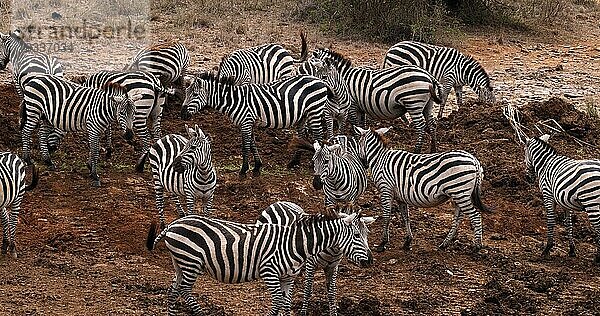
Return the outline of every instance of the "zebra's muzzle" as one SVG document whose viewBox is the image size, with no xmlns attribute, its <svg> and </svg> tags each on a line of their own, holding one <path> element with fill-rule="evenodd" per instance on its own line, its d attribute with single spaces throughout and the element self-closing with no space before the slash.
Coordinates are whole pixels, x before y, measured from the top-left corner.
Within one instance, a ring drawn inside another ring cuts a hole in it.
<svg viewBox="0 0 600 316">
<path fill-rule="evenodd" d="M 181 119 L 187 121 L 191 119 L 192 115 L 187 111 L 187 107 L 183 106 L 182 105 L 181 114 Z"/>
<path fill-rule="evenodd" d="M 124 135 L 123 136 L 124 139 L 128 141 L 132 140 L 134 136 L 134 134 L 132 130 L 133 129 L 127 129 Z"/>
<path fill-rule="evenodd" d="M 314 175 L 313 180 L 313 188 L 316 190 L 321 190 L 323 188 L 323 184 L 321 179 L 319 175 Z"/>
<path fill-rule="evenodd" d="M 373 264 L 373 260 L 372 255 L 369 255 L 367 260 L 361 260 L 359 264 L 361 268 L 363 268 L 371 266 Z"/>
</svg>

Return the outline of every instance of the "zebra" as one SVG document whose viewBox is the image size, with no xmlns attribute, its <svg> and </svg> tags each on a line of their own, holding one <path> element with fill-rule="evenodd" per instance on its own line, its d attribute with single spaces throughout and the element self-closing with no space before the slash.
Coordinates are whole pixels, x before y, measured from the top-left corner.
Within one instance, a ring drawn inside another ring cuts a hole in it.
<svg viewBox="0 0 600 316">
<path fill-rule="evenodd" d="M 314 149 L 313 161 L 314 167 L 313 187 L 318 190 L 323 189 L 325 196 L 325 205 L 327 209 L 335 208 L 339 209 L 340 204 L 345 212 L 352 209 L 353 205 L 358 198 L 366 189 L 368 184 L 366 171 L 358 155 L 358 145 L 355 139 L 347 136 L 340 135 L 329 139 L 327 142 L 334 145 L 322 145 L 318 142 L 313 143 Z"/>
<path fill-rule="evenodd" d="M 329 315 L 333 316 L 337 315 L 336 289 L 336 282 L 339 263 L 344 255 L 339 249 L 332 249 L 323 251 L 312 257 L 308 258 L 305 267 L 305 285 L 302 306 L 300 312 L 301 316 L 307 314 L 309 300 L 312 293 L 312 288 L 314 277 L 315 268 L 322 268 L 326 276 L 329 308 Z M 268 206 L 258 217 L 256 224 L 276 224 L 285 226 L 289 226 L 301 218 L 306 215 L 303 209 L 295 203 L 289 202 L 279 201 Z M 370 225 L 375 219 L 371 217 L 367 218 L 361 218 L 365 225 Z"/>
<path fill-rule="evenodd" d="M 464 54 L 453 48 L 438 46 L 412 41 L 404 41 L 396 44 L 389 48 L 384 58 L 383 67 L 385 68 L 402 65 L 413 65 L 421 67 L 427 71 L 443 84 L 443 101 L 440 105 L 440 109 L 437 117 L 441 119 L 447 98 L 453 87 L 456 95 L 457 106 L 462 106 L 462 87 L 467 84 L 473 89 L 478 96 L 480 101 L 495 103 L 495 98 L 490 78 L 484 68 L 472 57 Z"/>
<path fill-rule="evenodd" d="M 554 245 L 554 230 L 556 223 L 555 204 L 567 210 L 566 223 L 569 242 L 569 256 L 573 257 L 576 255 L 571 214 L 576 211 L 586 211 L 594 231 L 597 250 L 595 258 L 595 263 L 600 265 L 600 160 L 576 160 L 559 154 L 553 146 L 549 143 L 550 135 L 546 134 L 539 137 L 528 137 L 521 129 L 519 122 L 515 121 L 515 117 L 509 117 L 505 111 L 504 115 L 508 118 L 517 135 L 520 143 L 524 148 L 525 156 L 526 178 L 528 182 L 533 183 L 537 180 L 543 199 L 543 203 L 546 210 L 547 230 L 547 242 L 542 253 L 542 257 L 548 257 Z"/>
<path fill-rule="evenodd" d="M 22 142 L 23 159 L 27 164 L 31 164 L 30 152 L 31 140 L 31 134 L 36 127 L 40 126 L 39 133 L 40 150 L 44 161 L 51 171 L 56 168 L 51 160 L 47 146 L 51 126 L 66 132 L 75 131 L 87 131 L 88 137 L 90 156 L 87 163 L 94 186 L 100 186 L 100 180 L 96 170 L 99 153 L 99 142 L 100 136 L 110 125 L 116 117 L 120 126 L 125 131 L 124 138 L 130 140 L 133 136 L 133 126 L 134 108 L 133 103 L 142 97 L 138 94 L 131 99 L 127 97 L 126 91 L 122 86 L 112 83 L 107 84 L 101 89 L 85 87 L 76 84 L 57 76 L 40 74 L 28 82 L 24 90 L 24 103 L 21 109 L 21 121 L 20 125 Z"/>
<path fill-rule="evenodd" d="M 276 129 L 288 128 L 305 122 L 315 140 L 322 140 L 323 136 L 322 118 L 325 104 L 332 96 L 331 91 L 323 81 L 315 77 L 302 75 L 287 78 L 263 85 L 254 84 L 238 86 L 234 84 L 232 78 L 220 79 L 210 73 L 202 73 L 195 78 L 186 91 L 186 96 L 182 109 L 182 118 L 187 119 L 207 106 L 227 115 L 241 129 L 243 162 L 239 177 L 244 179 L 248 170 L 248 157 L 250 150 L 253 155 L 254 163 L 253 176 L 259 176 L 262 163 L 254 139 L 254 125 Z M 288 166 L 290 167 L 298 163 L 299 157 L 299 151 L 297 151 Z"/>
<path fill-rule="evenodd" d="M 15 83 L 15 87 L 20 98 L 23 98 L 23 88 L 28 81 L 37 74 L 50 74 L 63 77 L 64 73 L 63 66 L 58 59 L 39 52 L 34 51 L 31 46 L 23 41 L 21 32 L 18 30 L 7 34 L 0 33 L 0 70 L 4 70 L 9 62 L 12 64 L 13 72 L 13 79 Z"/>
<path fill-rule="evenodd" d="M 124 70 L 138 70 L 148 72 L 156 76 L 161 82 L 164 87 L 171 87 L 175 84 L 181 86 L 181 82 L 185 75 L 190 62 L 190 56 L 186 47 L 180 43 L 164 43 L 156 45 L 149 46 L 139 51 L 132 59 L 129 65 L 124 68 Z"/>
<path fill-rule="evenodd" d="M 311 60 L 331 60 L 348 86 L 352 102 L 349 117 L 352 124 L 364 127 L 365 113 L 377 120 L 391 120 L 403 117 L 408 112 L 417 130 L 418 135 L 415 152 L 420 153 L 424 140 L 425 129 L 431 134 L 431 152 L 436 152 L 436 123 L 431 114 L 433 102 L 441 103 L 442 92 L 441 87 L 437 80 L 424 70 L 415 66 L 401 66 L 384 69 L 373 69 L 361 67 L 353 67 L 351 61 L 340 54 L 325 48 L 317 48 L 313 53 Z"/>
<path fill-rule="evenodd" d="M 303 62 L 308 55 L 306 39 L 304 32 L 300 33 L 302 46 L 300 59 L 296 60 L 291 56 L 290 52 L 278 44 L 266 44 L 254 47 L 246 48 L 237 50 L 226 56 L 220 62 L 218 73 L 219 78 L 223 78 L 234 77 L 236 85 L 253 84 L 266 84 L 286 77 L 295 75 L 296 70 L 294 64 Z"/>
<path fill-rule="evenodd" d="M 456 236 L 458 227 L 464 215 L 468 216 L 475 232 L 473 244 L 477 252 L 482 246 L 482 227 L 481 214 L 478 210 L 487 211 L 480 198 L 481 184 L 483 177 L 483 170 L 479 161 L 472 155 L 464 151 L 453 151 L 431 154 L 415 154 L 400 150 L 393 150 L 388 148 L 384 134 L 391 128 L 382 128 L 374 130 L 355 127 L 355 133 L 359 135 L 358 142 L 359 157 L 367 164 L 371 171 L 371 177 L 379 192 L 383 211 L 384 230 L 382 240 L 376 250 L 382 252 L 389 240 L 389 225 L 393 202 L 397 202 L 405 224 L 407 233 L 404 244 L 404 249 L 408 250 L 413 239 L 409 217 L 408 206 L 424 208 L 433 207 L 451 199 L 457 208 L 452 226 L 447 236 L 439 247 L 441 249 L 447 248 Z"/>
<path fill-rule="evenodd" d="M 297 70 L 298 74 L 303 74 L 312 75 L 322 79 L 327 84 L 334 94 L 333 102 L 328 102 L 325 114 L 325 120 L 327 125 L 328 137 L 334 136 L 334 119 L 337 123 L 338 133 L 343 133 L 345 127 L 345 123 L 348 119 L 348 115 L 351 103 L 351 99 L 347 83 L 344 81 L 336 67 L 332 64 L 330 60 L 326 58 L 325 62 L 308 60 L 302 63 Z"/>
<path fill-rule="evenodd" d="M 33 190 L 37 185 L 39 180 L 37 167 L 33 167 L 31 184 L 27 185 L 25 181 L 25 163 L 16 154 L 8 152 L 0 152 L 0 212 L 3 231 L 3 237 L 1 251 L 3 255 L 9 252 L 15 259 L 17 256 L 15 241 L 15 232 L 24 192 Z M 7 210 L 10 206 L 10 212 Z"/>
<path fill-rule="evenodd" d="M 262 278 L 271 293 L 272 305 L 269 315 L 276 316 L 283 309 L 283 315 L 290 315 L 293 277 L 299 273 L 302 267 L 309 258 L 323 251 L 337 249 L 353 263 L 362 267 L 372 265 L 372 254 L 368 246 L 366 220 L 361 220 L 360 215 L 356 213 L 351 215 L 344 215 L 340 218 L 331 219 L 322 215 L 305 215 L 289 225 L 267 224 L 242 224 L 195 215 L 191 215 L 175 220 L 156 237 L 156 222 L 150 227 L 146 245 L 150 251 L 163 239 L 171 255 L 176 274 L 168 293 L 168 315 L 175 315 L 175 304 L 179 296 L 183 297 L 193 314 L 200 314 L 200 306 L 190 292 L 199 274 L 205 272 L 218 281 L 226 283 L 240 283 Z"/>
<path fill-rule="evenodd" d="M 180 135 L 170 134 L 160 139 L 146 151 L 136 166 L 136 172 L 143 172 L 145 161 L 149 155 L 152 168 L 153 179 L 156 198 L 156 206 L 159 213 L 161 229 L 165 227 L 164 204 L 164 190 L 171 192 L 179 216 L 182 217 L 186 215 L 181 205 L 179 196 L 185 197 L 187 213 L 195 213 L 195 198 L 202 198 L 204 215 L 207 215 L 212 206 L 214 192 L 217 180 L 216 173 L 211 160 L 211 146 L 209 137 L 196 125 L 192 128 L 188 128 L 186 124 L 186 129 L 189 139 Z"/>
</svg>

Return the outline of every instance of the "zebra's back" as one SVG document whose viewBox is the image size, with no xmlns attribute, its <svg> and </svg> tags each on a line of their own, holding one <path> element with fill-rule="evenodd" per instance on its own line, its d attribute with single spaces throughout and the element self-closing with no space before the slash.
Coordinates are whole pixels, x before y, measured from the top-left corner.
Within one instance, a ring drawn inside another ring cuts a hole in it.
<svg viewBox="0 0 600 316">
<path fill-rule="evenodd" d="M 132 60 L 128 69 L 145 71 L 151 73 L 157 77 L 165 86 L 169 86 L 180 78 L 185 75 L 186 70 L 190 62 L 190 57 L 187 48 L 181 43 L 167 44 L 151 46 L 141 50 L 136 55 Z"/>
<path fill-rule="evenodd" d="M 594 205 L 600 207 L 600 160 L 574 160 L 563 156 L 559 156 L 548 161 L 545 171 L 540 174 L 540 187 L 542 191 L 550 191 L 557 203 L 563 207 L 576 210 Z"/>
<path fill-rule="evenodd" d="M 219 76 L 224 77 L 235 77 L 237 84 L 265 84 L 291 75 L 295 73 L 294 64 L 294 60 L 288 50 L 277 44 L 266 44 L 259 46 L 236 50 L 223 59 L 219 67 Z"/>
<path fill-rule="evenodd" d="M 187 141 L 186 137 L 176 134 L 170 134 L 163 137 L 150 147 L 149 152 L 149 160 L 154 176 L 159 178 L 161 183 L 168 191 L 183 195 L 184 193 L 184 177 L 183 173 L 175 172 L 173 164 L 176 156 L 181 153 Z"/>
</svg>

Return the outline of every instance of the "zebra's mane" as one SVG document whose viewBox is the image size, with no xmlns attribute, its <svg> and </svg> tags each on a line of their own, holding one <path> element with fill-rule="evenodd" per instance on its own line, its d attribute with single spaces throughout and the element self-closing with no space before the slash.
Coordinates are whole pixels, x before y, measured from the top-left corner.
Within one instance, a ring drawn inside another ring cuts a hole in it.
<svg viewBox="0 0 600 316">
<path fill-rule="evenodd" d="M 373 129 L 375 128 L 371 128 L 371 130 L 375 138 L 382 143 L 384 148 L 389 148 L 390 146 L 390 142 L 388 138 L 378 133 Z"/>
<path fill-rule="evenodd" d="M 121 85 L 117 83 L 111 82 L 107 82 L 107 83 L 103 85 L 101 89 L 110 95 L 113 96 L 123 95 L 127 93 L 126 89 Z"/>
<path fill-rule="evenodd" d="M 317 214 L 302 213 L 296 221 L 298 223 L 307 225 L 315 223 L 329 221 L 333 220 L 338 219 L 338 217 L 333 215 L 334 214 L 316 213 Z"/>
<path fill-rule="evenodd" d="M 12 32 L 9 34 L 11 38 L 19 44 L 19 46 L 27 50 L 33 50 L 32 46 L 24 41 L 20 36 L 13 32 Z"/>
<path fill-rule="evenodd" d="M 219 78 L 218 74 L 216 74 L 212 72 L 203 72 L 197 75 L 197 79 L 205 80 L 210 82 L 214 82 L 222 84 L 228 86 L 234 86 L 235 82 L 235 78 L 233 77 L 229 77 Z"/>
<path fill-rule="evenodd" d="M 535 138 L 540 145 L 544 150 L 548 150 L 549 151 L 553 154 L 558 154 L 558 153 L 554 147 L 548 143 L 542 140 L 538 137 L 535 137 Z"/>
<path fill-rule="evenodd" d="M 325 50 L 338 65 L 340 68 L 343 67 L 347 66 L 348 67 L 352 67 L 352 63 L 350 59 L 347 58 L 340 53 L 337 52 L 330 49 L 321 48 L 321 50 Z"/>
</svg>

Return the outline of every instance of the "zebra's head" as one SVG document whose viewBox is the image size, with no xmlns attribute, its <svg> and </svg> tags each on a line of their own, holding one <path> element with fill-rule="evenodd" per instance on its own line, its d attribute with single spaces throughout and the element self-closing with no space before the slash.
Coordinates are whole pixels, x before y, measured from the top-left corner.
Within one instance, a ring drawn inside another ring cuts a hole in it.
<svg viewBox="0 0 600 316">
<path fill-rule="evenodd" d="M 460 73 L 462 73 L 462 80 L 468 84 L 478 96 L 479 101 L 487 103 L 495 103 L 496 101 L 492 86 L 490 77 L 485 70 L 482 65 L 473 58 L 471 56 L 467 56 L 465 60 L 461 66 L 462 70 Z"/>
<path fill-rule="evenodd" d="M 182 173 L 191 166 L 198 166 L 200 170 L 207 170 L 212 168 L 211 155 L 211 148 L 210 139 L 196 124 L 193 128 L 189 128 L 186 124 L 186 129 L 189 137 L 188 141 L 179 154 L 175 157 L 173 166 L 175 171 Z"/>
<path fill-rule="evenodd" d="M 323 187 L 323 181 L 320 179 L 326 175 L 326 168 L 330 160 L 331 154 L 327 145 L 323 145 L 316 141 L 313 145 L 315 152 L 312 158 L 313 162 L 313 167 L 314 171 L 313 178 L 313 188 L 316 190 L 321 190 Z"/>
<path fill-rule="evenodd" d="M 369 247 L 368 238 L 368 233 L 369 231 L 367 226 L 374 222 L 376 218 L 370 217 L 363 217 L 358 213 L 354 213 L 350 215 L 343 213 L 339 213 L 340 220 L 342 221 L 344 228 L 341 232 L 336 235 L 338 243 L 337 248 L 341 250 L 344 255 L 352 262 L 362 267 L 370 266 L 373 262 L 372 253 Z"/>
<path fill-rule="evenodd" d="M 530 183 L 534 183 L 537 179 L 536 166 L 536 162 L 545 160 L 538 157 L 546 156 L 547 152 L 555 153 L 555 150 L 550 146 L 549 141 L 550 135 L 546 134 L 539 137 L 533 137 L 526 140 L 525 149 L 525 160 L 526 172 L 525 177 L 526 181 Z"/>
<path fill-rule="evenodd" d="M 378 154 L 382 150 L 387 147 L 387 142 L 383 135 L 391 129 L 391 127 L 385 128 L 381 128 L 376 130 L 368 129 L 363 129 L 357 126 L 354 126 L 354 130 L 358 137 L 358 157 L 366 168 L 369 166 L 369 162 L 372 160 L 371 156 Z"/>
<path fill-rule="evenodd" d="M 204 108 L 207 104 L 207 95 L 206 82 L 197 76 L 192 79 L 190 83 L 186 89 L 185 97 L 184 101 L 182 105 L 181 114 L 182 119 L 187 120 L 191 119 L 192 115 L 197 113 Z"/>
<path fill-rule="evenodd" d="M 132 140 L 134 135 L 133 130 L 133 126 L 135 111 L 135 107 L 134 103 L 144 97 L 140 94 L 135 94 L 130 98 L 127 93 L 127 90 L 121 85 L 114 83 L 108 83 L 101 88 L 107 93 L 109 98 L 113 103 L 116 108 L 117 121 L 124 133 L 123 136 L 126 140 Z"/>
</svg>

